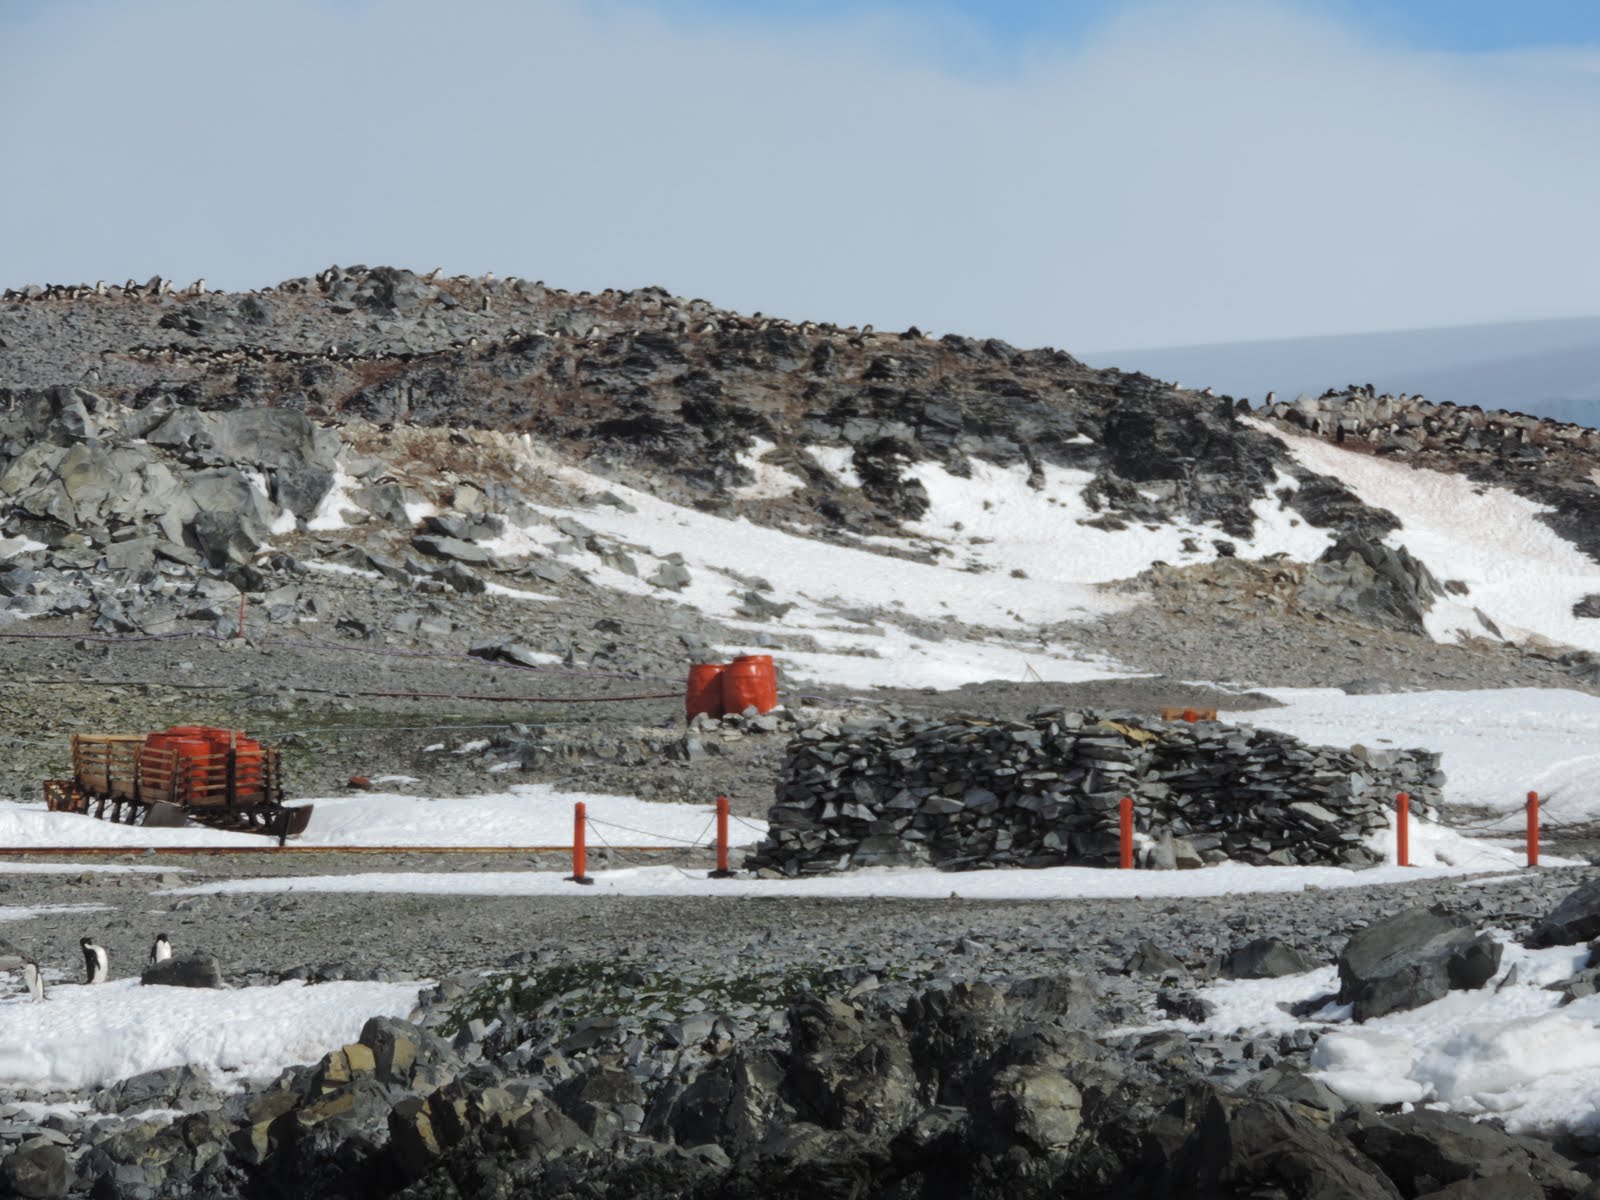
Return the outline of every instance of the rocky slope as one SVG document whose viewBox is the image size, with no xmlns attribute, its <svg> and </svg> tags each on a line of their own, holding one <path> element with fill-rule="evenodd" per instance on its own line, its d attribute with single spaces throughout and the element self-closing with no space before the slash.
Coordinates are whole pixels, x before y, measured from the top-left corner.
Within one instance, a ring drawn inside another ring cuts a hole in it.
<svg viewBox="0 0 1600 1200">
<path fill-rule="evenodd" d="M 1270 708 L 1236 685 L 1600 687 L 1600 664 L 1569 646 L 1481 633 L 1449 645 L 1425 636 L 1425 618 L 1454 578 L 1388 539 L 1398 518 L 1295 459 L 1271 424 L 1511 489 L 1551 507 L 1548 524 L 1592 556 L 1599 465 L 1591 434 L 1389 405 L 1352 393 L 1253 417 L 1231 401 L 1000 342 L 744 317 L 655 289 L 578 296 L 522 280 L 442 278 L 354 266 L 243 295 L 149 285 L 15 289 L 0 308 L 0 798 L 28 798 L 61 767 L 68 733 L 200 721 L 246 726 L 285 747 L 293 791 L 326 794 L 353 776 L 403 770 L 439 794 L 492 790 L 504 769 L 581 788 L 700 800 L 725 791 L 741 812 L 766 814 L 791 734 L 833 744 L 867 729 L 1020 718 L 1043 704 L 1151 714 L 1166 703 Z M 1313 1029 L 1274 1045 L 1118 1030 L 1183 1011 L 1247 941 L 1272 937 L 1319 963 L 1402 904 L 1448 902 L 1474 924 L 1529 932 L 1568 883 L 1553 875 L 1467 893 L 1445 882 L 1367 896 L 1026 905 L 616 903 L 603 917 L 577 901 L 440 903 L 419 897 L 165 898 L 143 883 L 43 876 L 13 885 L 31 905 L 103 899 L 118 961 L 141 948 L 150 911 L 215 952 L 230 983 L 422 973 L 445 981 L 417 1016 L 433 1034 L 377 1023 L 357 1046 L 226 1099 L 204 1078 L 144 1078 L 103 1095 L 106 1126 L 5 1110 L 6 1184 L 26 1194 L 166 1195 L 1044 1195 L 1069 1187 L 1105 1195 L 1580 1195 L 1591 1188 L 1593 1143 L 1522 1140 L 1456 1119 L 1344 1106 L 1304 1079 Z M 849 561 L 1009 578 L 920 523 L 940 502 L 925 480 L 988 481 L 1009 470 L 1037 497 L 1069 480 L 1085 528 L 1173 545 L 1172 561 L 1134 556 L 1097 617 L 1071 605 L 917 612 L 780 591 L 748 562 L 711 572 L 658 540 L 671 521 L 706 515 L 792 536 L 767 562 L 816 544 L 871 553 Z M 845 667 L 910 655 L 907 645 L 1107 657 L 1156 678 L 984 684 L 985 657 L 964 668 L 968 688 L 866 690 Z M 730 646 L 765 647 L 792 661 L 789 715 L 774 721 L 683 722 L 683 667 Z M 600 1013 L 597 999 L 660 984 L 640 964 L 679 981 L 656 1013 Z M 1239 553 L 1273 529 L 1320 533 L 1310 560 Z M 41 945 L 74 945 L 82 915 L 43 913 L 26 930 Z M 507 971 L 520 1008 L 469 996 L 483 970 Z M 414 1046 L 419 1066 L 394 1068 L 397 1038 Z"/>
</svg>

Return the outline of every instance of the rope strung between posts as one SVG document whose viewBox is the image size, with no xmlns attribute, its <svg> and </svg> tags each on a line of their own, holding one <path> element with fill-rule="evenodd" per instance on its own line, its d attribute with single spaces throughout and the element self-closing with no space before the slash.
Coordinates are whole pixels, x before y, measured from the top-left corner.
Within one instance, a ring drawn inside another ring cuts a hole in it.
<svg viewBox="0 0 1600 1200">
<path fill-rule="evenodd" d="M 650 837 L 659 837 L 665 840 L 696 848 L 703 848 L 704 843 L 697 840 L 693 841 L 656 832 L 602 820 L 591 816 L 587 818 L 589 825 L 603 825 L 625 831 Z"/>
</svg>

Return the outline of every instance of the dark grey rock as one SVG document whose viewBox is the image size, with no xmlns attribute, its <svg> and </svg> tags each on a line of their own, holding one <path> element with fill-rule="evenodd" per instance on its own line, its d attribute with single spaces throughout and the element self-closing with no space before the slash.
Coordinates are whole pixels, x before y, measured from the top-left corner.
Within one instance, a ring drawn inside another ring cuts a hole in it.
<svg viewBox="0 0 1600 1200">
<path fill-rule="evenodd" d="M 1539 948 L 1557 945 L 1575 945 L 1600 938 L 1600 876 L 1586 882 L 1566 895 L 1556 907 L 1537 924 L 1525 943 L 1531 947 Z"/>
<path fill-rule="evenodd" d="M 1355 1146 L 1382 1170 L 1407 1194 L 1414 1195 L 1475 1178 L 1510 1175 L 1531 1179 L 1540 1187 L 1540 1195 L 1580 1196 L 1589 1194 L 1590 1182 L 1546 1143 L 1518 1137 L 1458 1114 L 1432 1110 L 1420 1110 L 1387 1117 L 1370 1117 L 1358 1123 L 1350 1135 Z"/>
<path fill-rule="evenodd" d="M 1389 1012 L 1415 1008 L 1442 998 L 1452 989 L 1478 989 L 1494 975 L 1503 948 L 1487 934 L 1478 934 L 1471 924 L 1439 908 L 1414 908 L 1376 922 L 1352 937 L 1338 959 L 1340 986 L 1337 1002 L 1353 1004 L 1353 1016 L 1358 1023 Z"/>
<path fill-rule="evenodd" d="M 211 955 L 194 954 L 170 959 L 148 966 L 140 973 L 140 984 L 180 987 L 221 989 L 227 986 L 223 978 L 219 961 Z"/>
<path fill-rule="evenodd" d="M 1275 938 L 1259 938 L 1237 948 L 1229 954 L 1224 966 L 1224 973 L 1228 978 L 1241 979 L 1273 978 L 1308 972 L 1322 965 L 1296 949 Z"/>
<path fill-rule="evenodd" d="M 12 1195 L 33 1200 L 53 1200 L 67 1195 L 73 1175 L 67 1153 L 44 1136 L 23 1140 L 0 1164 L 0 1179 Z"/>
</svg>

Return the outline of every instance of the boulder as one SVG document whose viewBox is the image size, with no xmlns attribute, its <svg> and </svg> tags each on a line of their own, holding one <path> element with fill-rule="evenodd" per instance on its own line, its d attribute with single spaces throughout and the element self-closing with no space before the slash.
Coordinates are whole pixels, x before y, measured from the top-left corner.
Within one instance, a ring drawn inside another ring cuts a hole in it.
<svg viewBox="0 0 1600 1200">
<path fill-rule="evenodd" d="M 1546 1200 L 1546 1190 L 1526 1174 L 1504 1173 L 1464 1179 L 1417 1197 L 1416 1200 Z"/>
<path fill-rule="evenodd" d="M 793 1119 L 793 1109 L 779 1095 L 784 1071 L 770 1052 L 740 1047 L 732 1053 L 705 1066 L 672 1102 L 662 1121 L 677 1144 L 686 1146 L 714 1143 L 737 1155 L 760 1143 L 778 1122 Z"/>
<path fill-rule="evenodd" d="M 1390 1012 L 1416 1008 L 1444 997 L 1452 989 L 1480 988 L 1497 970 L 1503 948 L 1487 934 L 1477 934 L 1471 925 L 1440 907 L 1410 909 L 1366 927 L 1349 940 L 1338 961 L 1340 984 L 1337 1002 L 1353 1004 L 1353 1017 L 1358 1023 Z"/>
<path fill-rule="evenodd" d="M 827 1129 L 872 1133 L 901 1128 L 917 1112 L 919 1087 L 903 1029 L 896 1020 L 868 1013 L 837 998 L 804 997 L 789 1012 L 789 1034 L 793 1052 L 786 1081 L 801 1119 L 813 1121 Z"/>
<path fill-rule="evenodd" d="M 21 1142 L 0 1164 L 0 1182 L 4 1182 L 8 1194 L 33 1200 L 50 1200 L 67 1195 L 73 1174 L 64 1148 L 45 1137 L 34 1137 Z"/>
<path fill-rule="evenodd" d="M 162 961 L 145 968 L 141 973 L 140 980 L 141 984 L 179 987 L 220 989 L 226 987 L 218 960 L 211 955 L 192 954 Z"/>
<path fill-rule="evenodd" d="M 1172 1106 L 1152 1123 L 1146 1139 L 1160 1185 L 1144 1194 L 1171 1196 L 1269 1196 L 1301 1200 L 1397 1200 L 1398 1192 L 1380 1170 L 1326 1124 L 1298 1105 L 1273 1097 L 1233 1098 L 1208 1087 L 1187 1097 L 1181 1106 Z"/>
<path fill-rule="evenodd" d="M 408 1022 L 389 1017 L 372 1017 L 364 1024 L 358 1042 L 373 1051 L 375 1075 L 381 1082 L 411 1087 L 439 1086 L 453 1078 L 460 1064 L 448 1044 L 430 1032 Z"/>
<path fill-rule="evenodd" d="M 1228 955 L 1224 967 L 1226 977 L 1234 979 L 1254 979 L 1273 978 L 1312 971 L 1322 964 L 1276 938 L 1259 938 L 1236 948 Z"/>
<path fill-rule="evenodd" d="M 1165 978 L 1186 975 L 1186 969 L 1181 961 L 1164 948 L 1147 939 L 1141 942 L 1127 961 L 1124 968 L 1127 974 Z"/>
<path fill-rule="evenodd" d="M 1532 1195 L 1575 1196 L 1585 1194 L 1590 1182 L 1546 1143 L 1518 1137 L 1492 1126 L 1454 1113 L 1425 1109 L 1387 1117 L 1369 1116 L 1356 1125 L 1350 1135 L 1354 1145 L 1385 1172 L 1406 1195 L 1419 1195 L 1461 1182 L 1489 1176 L 1510 1176 L 1533 1180 L 1540 1188 Z M 1495 1196 L 1516 1196 L 1518 1191 L 1509 1191 Z"/>
<path fill-rule="evenodd" d="M 1526 941 L 1527 946 L 1538 948 L 1560 945 L 1573 945 L 1591 941 L 1600 936 L 1600 875 L 1567 894 L 1557 905 L 1534 929 Z"/>
<path fill-rule="evenodd" d="M 497 565 L 499 560 L 496 555 L 474 542 L 442 535 L 420 534 L 412 538 L 412 545 L 425 554 L 472 565 L 491 566 Z"/>
</svg>

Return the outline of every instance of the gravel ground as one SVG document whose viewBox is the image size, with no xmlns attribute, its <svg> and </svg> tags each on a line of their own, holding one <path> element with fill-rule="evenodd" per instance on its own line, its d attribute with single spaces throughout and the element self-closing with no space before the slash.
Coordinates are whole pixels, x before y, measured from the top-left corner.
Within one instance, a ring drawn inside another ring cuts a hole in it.
<svg viewBox="0 0 1600 1200">
<path fill-rule="evenodd" d="M 1254 894 L 1205 899 L 1050 900 L 1005 902 L 808 899 L 627 898 L 576 890 L 571 897 L 516 898 L 298 894 L 172 896 L 168 889 L 210 879 L 383 871 L 563 870 L 560 860 L 488 855 L 269 855 L 147 856 L 113 859 L 169 868 L 169 874 L 0 875 L 0 900 L 6 905 L 102 904 L 108 911 L 50 913 L 0 927 L 0 935 L 72 978 L 82 969 L 76 940 L 90 933 L 108 947 L 116 975 L 140 965 L 156 932 L 167 932 L 180 952 L 200 949 L 218 956 L 229 980 L 257 982 L 287 976 L 408 978 L 478 971 L 526 961 L 615 958 L 686 970 L 710 964 L 876 961 L 949 966 L 953 954 L 977 971 L 1032 969 L 1039 955 L 1056 956 L 1094 974 L 1116 974 L 1138 942 L 1151 937 L 1203 975 L 1215 957 L 1254 937 L 1274 935 L 1330 961 L 1352 932 L 1376 917 L 1416 904 L 1445 903 L 1483 925 L 1521 931 L 1591 872 L 1591 868 L 1544 869 L 1485 886 L 1466 886 L 1458 879 L 1318 891 L 1312 904 L 1305 894 Z M 656 859 L 698 871 L 710 865 L 704 857 L 669 855 Z"/>
</svg>

